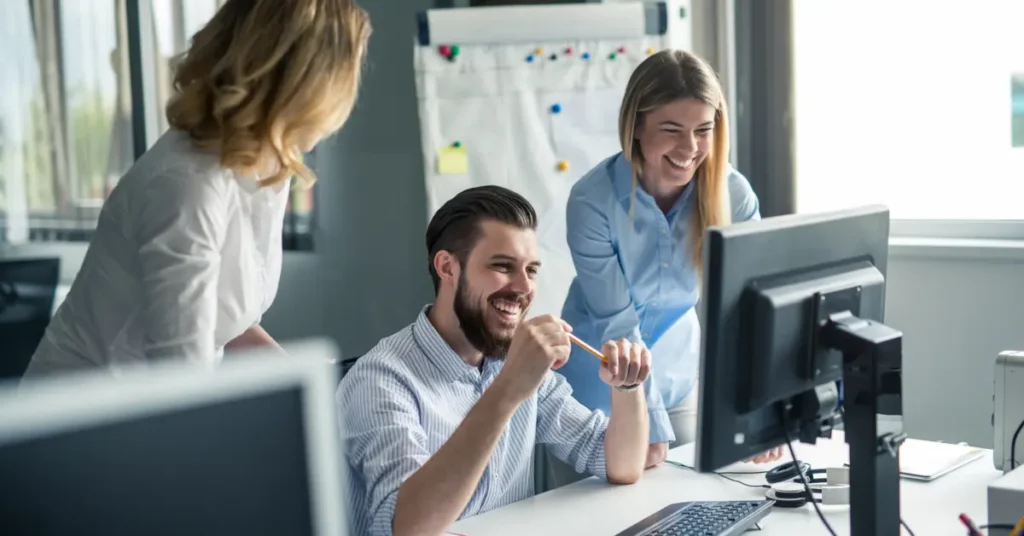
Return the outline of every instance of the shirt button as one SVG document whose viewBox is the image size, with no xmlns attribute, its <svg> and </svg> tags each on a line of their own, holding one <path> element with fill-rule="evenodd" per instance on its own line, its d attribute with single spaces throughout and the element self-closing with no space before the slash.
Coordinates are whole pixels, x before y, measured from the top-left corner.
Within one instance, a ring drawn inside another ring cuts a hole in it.
<svg viewBox="0 0 1024 536">
<path fill-rule="evenodd" d="M 662 262 L 662 266 L 665 268 L 668 268 L 669 267 L 669 263 L 665 262 L 663 264 Z"/>
<path fill-rule="evenodd" d="M 641 335 L 646 339 L 647 338 L 649 338 L 649 332 L 646 332 Z"/>
<path fill-rule="evenodd" d="M 652 302 L 651 303 L 652 306 L 657 306 L 658 304 L 658 302 L 656 301 L 654 301 Z"/>
</svg>

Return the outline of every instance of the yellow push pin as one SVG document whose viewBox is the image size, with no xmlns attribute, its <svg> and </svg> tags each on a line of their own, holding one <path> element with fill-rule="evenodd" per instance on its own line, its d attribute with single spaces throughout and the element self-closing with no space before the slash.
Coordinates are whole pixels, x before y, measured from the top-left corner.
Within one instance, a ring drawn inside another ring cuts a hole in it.
<svg viewBox="0 0 1024 536">
<path fill-rule="evenodd" d="M 559 171 L 564 172 L 568 170 L 569 168 L 569 164 L 567 161 L 563 160 L 558 163 L 557 167 Z"/>
<path fill-rule="evenodd" d="M 535 54 L 539 55 L 543 54 L 543 48 L 541 47 L 536 47 L 535 50 Z"/>
<path fill-rule="evenodd" d="M 655 51 L 656 50 L 652 47 L 648 47 L 646 50 L 647 55 L 650 55 L 654 53 Z"/>
</svg>

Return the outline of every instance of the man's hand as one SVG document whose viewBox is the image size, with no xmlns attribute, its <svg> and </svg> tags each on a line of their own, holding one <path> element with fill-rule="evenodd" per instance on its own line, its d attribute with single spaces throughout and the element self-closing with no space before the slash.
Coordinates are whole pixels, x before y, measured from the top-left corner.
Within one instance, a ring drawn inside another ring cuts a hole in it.
<svg viewBox="0 0 1024 536">
<path fill-rule="evenodd" d="M 783 446 L 779 446 L 746 460 L 748 462 L 752 462 L 757 464 L 768 463 L 778 460 L 783 456 L 784 452 Z"/>
<path fill-rule="evenodd" d="M 502 371 L 495 380 L 512 400 L 519 404 L 536 391 L 548 370 L 560 368 L 567 361 L 570 351 L 570 340 L 568 336 L 571 328 L 567 323 L 551 315 L 543 315 L 524 322 L 517 329 L 513 337 Z"/>
<path fill-rule="evenodd" d="M 636 385 L 645 381 L 650 373 L 650 351 L 642 345 L 632 343 L 624 338 L 617 341 L 607 341 L 602 348 L 602 352 L 608 361 L 602 365 L 599 374 L 602 381 L 613 387 Z"/>
<path fill-rule="evenodd" d="M 611 387 L 611 409 L 609 423 L 605 438 L 606 473 L 609 482 L 615 484 L 632 484 L 640 478 L 648 458 L 650 445 L 649 418 L 642 384 L 650 374 L 650 352 L 642 345 L 635 345 L 624 339 L 617 341 L 607 341 L 601 349 L 607 360 L 599 370 L 599 378 Z M 626 392 L 614 388 L 637 386 L 636 390 Z"/>
<path fill-rule="evenodd" d="M 653 443 L 649 447 L 645 464 L 645 468 L 650 468 L 663 462 L 667 459 L 668 447 L 668 442 Z"/>
</svg>

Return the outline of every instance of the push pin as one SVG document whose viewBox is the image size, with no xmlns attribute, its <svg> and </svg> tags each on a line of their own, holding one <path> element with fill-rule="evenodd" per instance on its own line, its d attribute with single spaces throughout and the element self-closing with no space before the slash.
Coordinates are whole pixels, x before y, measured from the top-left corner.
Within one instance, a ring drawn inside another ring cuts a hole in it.
<svg viewBox="0 0 1024 536">
<path fill-rule="evenodd" d="M 451 56 L 451 47 L 448 45 L 440 45 L 438 48 L 438 52 L 443 56 L 447 57 Z"/>
<path fill-rule="evenodd" d="M 567 161 L 563 160 L 558 163 L 557 168 L 559 171 L 563 172 L 568 171 L 569 167 L 569 163 Z"/>
<path fill-rule="evenodd" d="M 549 57 L 549 60 L 554 61 L 558 59 L 558 57 L 556 54 L 552 53 Z"/>
<path fill-rule="evenodd" d="M 460 51 L 460 47 L 457 45 L 452 45 L 450 49 L 450 58 L 453 58 L 459 55 Z"/>
<path fill-rule="evenodd" d="M 581 57 L 582 57 L 582 59 L 586 60 L 590 59 L 590 53 L 588 52 L 584 52 Z"/>
<path fill-rule="evenodd" d="M 533 62 L 534 58 L 535 57 L 531 54 L 532 55 L 528 55 L 525 59 L 526 62 Z"/>
<path fill-rule="evenodd" d="M 561 109 L 561 105 L 556 103 L 551 106 L 551 112 L 555 114 L 556 114 L 560 113 Z"/>
<path fill-rule="evenodd" d="M 625 47 L 621 47 L 621 45 L 618 49 L 618 53 L 623 54 L 627 51 L 626 50 Z"/>
<path fill-rule="evenodd" d="M 462 145 L 461 141 L 457 140 L 453 142 L 452 146 L 455 148 L 460 148 Z"/>
<path fill-rule="evenodd" d="M 649 55 L 654 54 L 655 50 L 653 47 L 648 47 L 646 50 L 646 54 Z"/>
<path fill-rule="evenodd" d="M 609 58 L 610 60 L 614 60 L 616 57 L 616 52 L 615 54 L 614 52 L 609 54 Z"/>
<path fill-rule="evenodd" d="M 564 54 L 566 55 L 570 55 L 574 52 L 573 51 L 572 47 L 566 47 L 564 51 Z"/>
<path fill-rule="evenodd" d="M 543 54 L 543 48 L 541 47 L 536 47 L 534 51 L 535 53 L 535 54 L 539 55 Z"/>
</svg>

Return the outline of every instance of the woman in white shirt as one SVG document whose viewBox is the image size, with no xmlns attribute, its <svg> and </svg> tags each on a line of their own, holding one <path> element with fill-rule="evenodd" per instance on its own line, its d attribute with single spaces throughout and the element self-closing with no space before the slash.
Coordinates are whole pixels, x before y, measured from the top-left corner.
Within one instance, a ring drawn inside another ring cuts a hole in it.
<svg viewBox="0 0 1024 536">
<path fill-rule="evenodd" d="M 300 156 L 345 123 L 355 100 L 370 28 L 367 14 L 351 0 L 229 0 L 194 37 L 191 46 L 174 73 L 175 93 L 166 109 L 171 128 L 136 162 L 111 193 L 102 210 L 93 240 L 67 297 L 55 315 L 24 376 L 168 359 L 183 359 L 210 364 L 219 363 L 225 348 L 277 345 L 258 322 L 275 298 L 282 264 L 282 225 L 293 174 L 308 186 L 315 178 Z"/>
</svg>

